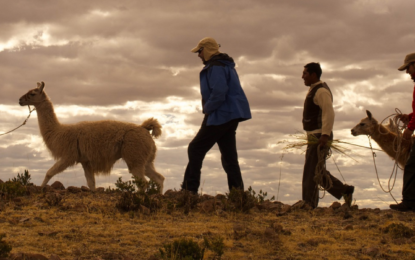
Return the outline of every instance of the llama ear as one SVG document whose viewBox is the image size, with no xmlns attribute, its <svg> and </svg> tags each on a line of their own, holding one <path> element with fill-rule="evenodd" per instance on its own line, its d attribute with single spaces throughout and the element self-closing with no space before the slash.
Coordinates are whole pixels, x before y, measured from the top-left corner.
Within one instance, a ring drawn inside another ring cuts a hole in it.
<svg viewBox="0 0 415 260">
<path fill-rule="evenodd" d="M 372 120 L 372 115 L 370 111 L 368 110 L 366 110 L 366 112 L 368 116 L 369 119 Z"/>
<path fill-rule="evenodd" d="M 40 83 L 39 82 L 37 83 L 39 90 L 40 88 L 40 93 L 42 93 L 45 86 L 45 83 L 43 81 Z"/>
</svg>

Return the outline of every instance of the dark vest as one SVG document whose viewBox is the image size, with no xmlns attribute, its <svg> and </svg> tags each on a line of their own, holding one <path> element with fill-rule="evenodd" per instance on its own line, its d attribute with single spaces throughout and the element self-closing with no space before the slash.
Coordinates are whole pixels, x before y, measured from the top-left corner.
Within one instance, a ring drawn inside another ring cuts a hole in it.
<svg viewBox="0 0 415 260">
<path fill-rule="evenodd" d="M 323 88 L 327 89 L 330 93 L 333 102 L 333 96 L 329 88 L 325 82 L 314 87 L 308 94 L 306 98 L 304 103 L 303 118 L 302 122 L 303 124 L 303 129 L 306 131 L 311 131 L 322 128 L 322 111 L 320 107 L 314 103 L 313 99 L 318 89 Z"/>
</svg>

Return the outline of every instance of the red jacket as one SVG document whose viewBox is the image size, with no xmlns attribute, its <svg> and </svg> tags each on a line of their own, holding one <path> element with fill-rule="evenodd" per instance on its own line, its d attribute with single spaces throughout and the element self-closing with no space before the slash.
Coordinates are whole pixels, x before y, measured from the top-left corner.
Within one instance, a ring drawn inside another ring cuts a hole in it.
<svg viewBox="0 0 415 260">
<path fill-rule="evenodd" d="M 408 124 L 407 128 L 413 131 L 415 130 L 415 117 L 413 115 L 415 111 L 415 86 L 414 88 L 413 97 L 412 106 L 412 110 L 413 112 L 409 114 L 410 120 Z"/>
</svg>

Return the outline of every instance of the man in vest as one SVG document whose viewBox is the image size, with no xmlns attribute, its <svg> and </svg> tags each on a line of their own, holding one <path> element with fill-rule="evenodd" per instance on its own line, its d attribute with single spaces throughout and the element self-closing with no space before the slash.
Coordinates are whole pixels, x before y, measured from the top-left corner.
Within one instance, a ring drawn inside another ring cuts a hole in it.
<svg viewBox="0 0 415 260">
<path fill-rule="evenodd" d="M 404 168 L 402 198 L 402 202 L 398 204 L 391 204 L 390 207 L 391 209 L 401 211 L 415 211 L 415 143 L 414 143 L 410 152 L 409 157 Z M 412 115 L 415 111 L 415 86 L 414 88 L 412 106 L 412 113 L 408 114 L 404 114 L 400 116 L 400 117 L 403 122 L 408 124 L 403 134 L 403 139 L 410 139 L 415 129 L 415 116 Z M 411 53 L 406 56 L 403 65 L 397 69 L 403 71 L 410 75 L 413 81 L 415 82 L 415 53 Z"/>
<path fill-rule="evenodd" d="M 196 47 L 190 51 L 194 53 L 198 53 L 198 57 L 203 61 L 204 66 L 200 73 L 200 88 L 202 99 L 202 105 L 204 117 L 202 124 L 197 134 L 188 146 L 188 155 L 189 161 L 185 171 L 182 189 L 197 193 L 200 185 L 201 170 L 203 161 L 207 152 L 217 143 L 221 154 L 221 159 L 222 165 L 227 175 L 229 191 L 233 188 L 244 190 L 244 186 L 238 160 L 236 145 L 236 132 L 239 122 L 247 120 L 251 118 L 251 114 L 249 104 L 240 83 L 233 59 L 226 54 L 219 52 L 220 45 L 212 37 L 206 37 L 200 41 Z"/>
<path fill-rule="evenodd" d="M 333 95 L 326 83 L 320 80 L 322 70 L 319 63 L 308 63 L 304 68 L 302 77 L 306 86 L 310 87 L 304 103 L 303 118 L 303 129 L 307 132 L 308 140 L 318 140 L 318 142 L 309 144 L 307 147 L 302 184 L 302 199 L 313 208 L 318 207 L 319 195 L 319 185 L 339 200 L 343 196 L 346 203 L 350 206 L 352 201 L 352 197 L 354 190 L 354 186 L 345 185 L 327 171 L 319 184 L 315 179 L 316 167 L 319 160 L 319 153 L 323 153 L 323 159 L 324 161 L 328 151 L 328 142 L 334 139 L 332 131 L 334 122 Z"/>
</svg>

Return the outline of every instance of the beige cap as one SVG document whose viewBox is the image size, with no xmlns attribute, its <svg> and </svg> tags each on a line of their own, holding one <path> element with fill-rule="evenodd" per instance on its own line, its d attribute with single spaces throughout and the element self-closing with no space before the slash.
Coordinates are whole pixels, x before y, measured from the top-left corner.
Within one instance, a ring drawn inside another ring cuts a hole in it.
<svg viewBox="0 0 415 260">
<path fill-rule="evenodd" d="M 401 71 L 406 70 L 406 69 L 410 63 L 415 62 L 415 53 L 411 53 L 411 54 L 406 55 L 404 62 L 404 64 L 400 67 L 397 69 Z"/>
<path fill-rule="evenodd" d="M 204 60 L 207 61 L 214 55 L 220 53 L 219 50 L 220 44 L 217 43 L 216 40 L 210 37 L 206 37 L 201 40 L 196 47 L 190 51 L 195 53 L 197 52 L 203 47 Z"/>
</svg>

